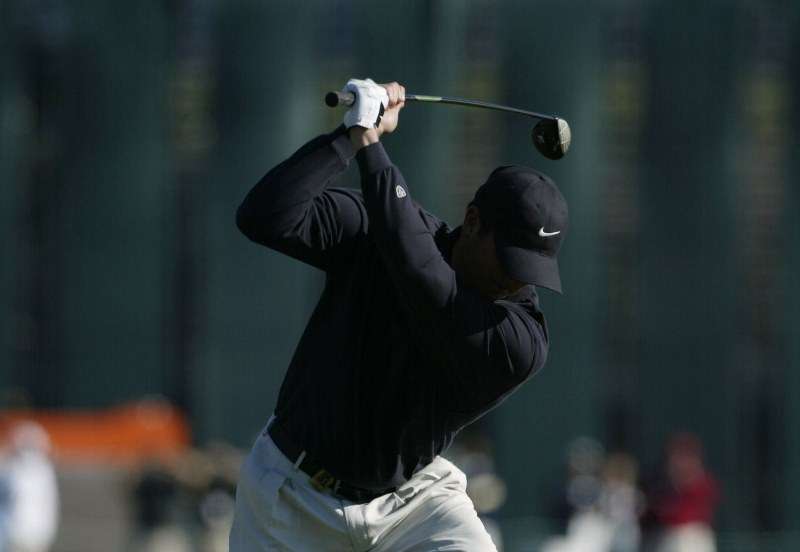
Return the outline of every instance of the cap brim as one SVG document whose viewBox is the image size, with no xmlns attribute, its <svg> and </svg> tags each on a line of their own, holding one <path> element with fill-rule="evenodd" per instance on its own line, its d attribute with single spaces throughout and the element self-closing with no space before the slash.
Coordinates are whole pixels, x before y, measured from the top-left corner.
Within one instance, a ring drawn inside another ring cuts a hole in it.
<svg viewBox="0 0 800 552">
<path fill-rule="evenodd" d="M 562 289 L 557 259 L 531 250 L 515 246 L 497 244 L 497 252 L 499 261 L 510 277 L 518 281 L 546 288 L 561 294 Z"/>
</svg>

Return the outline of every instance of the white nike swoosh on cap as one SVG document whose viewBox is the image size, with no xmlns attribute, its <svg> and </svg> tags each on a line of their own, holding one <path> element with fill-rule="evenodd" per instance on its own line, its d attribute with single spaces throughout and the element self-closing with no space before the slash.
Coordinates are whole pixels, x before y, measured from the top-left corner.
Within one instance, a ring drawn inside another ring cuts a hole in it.
<svg viewBox="0 0 800 552">
<path fill-rule="evenodd" d="M 561 231 L 549 232 L 545 232 L 544 227 L 541 227 L 538 232 L 539 236 L 544 237 L 549 237 L 557 235 L 561 233 Z"/>
</svg>

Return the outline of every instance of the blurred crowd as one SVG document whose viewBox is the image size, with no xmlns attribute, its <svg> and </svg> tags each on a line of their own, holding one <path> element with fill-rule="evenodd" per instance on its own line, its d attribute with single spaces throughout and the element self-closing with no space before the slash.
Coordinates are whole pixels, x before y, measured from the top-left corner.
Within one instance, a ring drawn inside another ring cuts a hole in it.
<svg viewBox="0 0 800 552">
<path fill-rule="evenodd" d="M 50 459 L 50 442 L 47 434 L 42 427 L 33 422 L 21 422 L 12 426 L 0 444 L 0 552 L 44 552 L 50 549 L 56 535 L 59 513 L 59 496 L 55 469 Z"/>
<path fill-rule="evenodd" d="M 135 552 L 228 552 L 227 539 L 233 516 L 235 486 L 242 455 L 240 450 L 224 444 L 211 444 L 201 449 L 187 447 L 178 454 L 154 454 L 147 458 L 123 463 L 98 454 L 92 459 L 81 458 L 80 462 L 58 455 L 54 461 L 50 437 L 43 426 L 32 420 L 19 420 L 2 426 L 0 433 L 0 552 L 44 552 L 51 550 L 75 549 L 76 543 L 84 550 L 117 550 Z"/>
<path fill-rule="evenodd" d="M 570 443 L 565 456 L 565 478 L 554 495 L 551 518 L 559 521 L 560 531 L 543 542 L 540 552 L 716 552 L 715 539 L 712 527 L 715 509 L 720 499 L 719 485 L 704 463 L 701 440 L 687 432 L 672 435 L 664 447 L 664 459 L 654 473 L 643 473 L 635 456 L 624 452 L 607 452 L 599 442 L 583 436 Z M 233 515 L 235 488 L 242 451 L 223 444 L 213 444 L 202 449 L 188 448 L 178 455 L 152 457 L 122 469 L 122 500 L 127 503 L 127 549 L 131 552 L 227 552 L 227 538 Z M 8 428 L 0 441 L 0 552 L 45 552 L 52 549 L 59 529 L 60 511 L 59 483 L 51 453 L 51 441 L 45 429 L 35 422 L 22 419 Z M 506 501 L 507 486 L 496 470 L 491 440 L 478 428 L 467 428 L 446 455 L 466 472 L 470 497 L 499 550 L 503 550 L 503 537 L 496 515 Z M 64 525 L 69 524 L 69 512 L 64 512 Z"/>
<path fill-rule="evenodd" d="M 241 451 L 223 444 L 214 444 L 203 449 L 193 449 L 180 457 L 169 461 L 154 460 L 141 467 L 135 474 L 131 482 L 131 497 L 135 506 L 135 536 L 131 546 L 134 552 L 228 552 L 228 536 L 233 518 L 237 475 L 242 458 Z"/>
<path fill-rule="evenodd" d="M 571 443 L 566 456 L 567 472 L 565 485 L 555 501 L 554 515 L 563 522 L 563 534 L 548 540 L 542 548 L 542 552 L 716 552 L 716 547 L 712 524 L 720 493 L 718 484 L 704 463 L 701 441 L 695 436 L 687 433 L 679 433 L 672 436 L 666 445 L 663 461 L 653 473 L 640 474 L 639 464 L 633 455 L 623 452 L 606 453 L 600 442 L 587 438 L 579 438 Z"/>
</svg>

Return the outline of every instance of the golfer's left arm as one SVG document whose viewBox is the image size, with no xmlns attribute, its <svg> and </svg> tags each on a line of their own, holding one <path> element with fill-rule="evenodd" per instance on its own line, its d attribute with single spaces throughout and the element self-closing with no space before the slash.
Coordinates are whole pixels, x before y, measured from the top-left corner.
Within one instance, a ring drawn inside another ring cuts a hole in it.
<svg viewBox="0 0 800 552">
<path fill-rule="evenodd" d="M 398 168 L 393 164 L 380 141 L 381 129 L 352 128 L 350 132 L 351 141 L 358 150 L 356 157 L 360 168 L 363 196 L 370 223 L 370 233 L 411 316 L 428 319 L 441 329 L 458 356 L 459 373 L 453 375 L 464 383 L 463 389 L 474 394 L 474 402 L 468 394 L 464 399 L 465 403 L 483 402 L 486 396 L 498 396 L 509 390 L 541 368 L 547 356 L 548 342 L 543 320 L 538 320 L 527 310 L 509 302 L 492 301 L 481 296 L 476 290 L 461 283 L 455 272 L 441 255 L 430 230 L 425 224 L 411 198 L 411 192 Z M 390 106 L 384 117 L 395 117 L 388 122 L 396 127 L 396 113 L 393 109 L 390 91 Z"/>
</svg>

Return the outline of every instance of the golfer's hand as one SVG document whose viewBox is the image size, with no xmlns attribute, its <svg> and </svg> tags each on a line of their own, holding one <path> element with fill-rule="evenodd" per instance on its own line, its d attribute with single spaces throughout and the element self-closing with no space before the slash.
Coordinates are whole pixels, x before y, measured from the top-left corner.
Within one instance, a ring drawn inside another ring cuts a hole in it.
<svg viewBox="0 0 800 552">
<path fill-rule="evenodd" d="M 369 129 L 358 126 L 354 126 L 349 129 L 349 135 L 354 146 L 357 150 L 380 140 L 380 136 L 386 133 L 391 133 L 396 129 L 399 119 L 399 111 L 404 107 L 405 99 L 405 88 L 396 82 L 379 85 L 385 88 L 389 99 L 388 106 L 385 110 L 378 127 Z"/>
<path fill-rule="evenodd" d="M 397 82 L 394 82 L 380 85 L 386 89 L 389 99 L 389 103 L 377 129 L 379 136 L 385 133 L 390 133 L 394 131 L 398 125 L 399 113 L 404 106 L 405 100 L 405 88 Z"/>
</svg>

